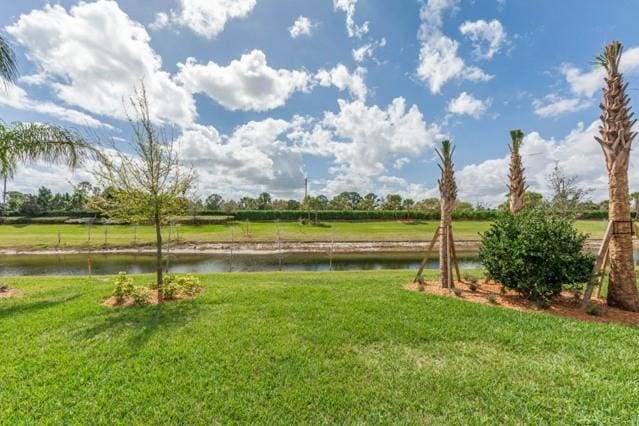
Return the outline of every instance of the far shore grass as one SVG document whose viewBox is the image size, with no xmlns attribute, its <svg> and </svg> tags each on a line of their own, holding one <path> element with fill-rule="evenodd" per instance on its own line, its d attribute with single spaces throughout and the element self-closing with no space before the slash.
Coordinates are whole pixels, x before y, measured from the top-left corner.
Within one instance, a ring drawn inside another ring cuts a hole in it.
<svg viewBox="0 0 639 426">
<path fill-rule="evenodd" d="M 150 226 L 108 225 L 94 225 L 90 229 L 85 225 L 47 225 L 0 225 L 0 248 L 35 249 L 89 247 L 122 247 L 151 244 L 154 240 L 154 229 Z M 283 222 L 279 224 L 281 240 L 285 242 L 310 242 L 407 241 L 429 241 L 438 226 L 438 221 L 424 221 L 408 222 L 390 221 L 388 222 L 324 222 L 320 225 L 305 225 L 295 222 Z M 184 243 L 250 242 L 276 242 L 278 225 L 273 222 L 252 222 L 248 223 L 242 222 L 233 222 L 228 224 L 182 225 L 164 228 L 163 235 L 165 241 Z M 479 233 L 488 230 L 491 222 L 485 221 L 456 221 L 454 225 L 455 239 L 460 240 L 479 240 Z M 590 234 L 591 238 L 601 238 L 605 230 L 606 222 L 601 220 L 576 221 L 576 226 L 580 231 Z"/>
<path fill-rule="evenodd" d="M 636 424 L 639 411 L 637 328 L 572 320 L 543 313 L 528 313 L 404 290 L 414 271 L 358 271 L 318 273 L 233 273 L 201 276 L 204 291 L 194 299 L 147 307 L 109 308 L 100 304 L 112 291 L 111 277 L 75 278 L 31 277 L 5 279 L 25 292 L 25 297 L 0 300 L 0 424 L 537 424 Z M 152 275 L 135 276 L 138 285 L 148 284 Z M 434 279 L 437 271 L 427 271 L 426 279 Z"/>
</svg>

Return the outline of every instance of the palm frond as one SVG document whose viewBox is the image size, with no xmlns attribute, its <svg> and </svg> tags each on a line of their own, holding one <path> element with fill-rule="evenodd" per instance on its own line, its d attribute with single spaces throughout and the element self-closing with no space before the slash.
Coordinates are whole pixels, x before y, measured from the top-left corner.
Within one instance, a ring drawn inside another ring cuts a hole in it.
<svg viewBox="0 0 639 426">
<path fill-rule="evenodd" d="M 17 79 L 18 73 L 16 62 L 15 54 L 13 50 L 7 41 L 0 35 L 0 76 L 6 88 L 7 82 L 13 82 Z"/>
<path fill-rule="evenodd" d="M 1 130 L 0 161 L 7 164 L 6 170 L 12 170 L 9 176 L 13 175 L 17 162 L 25 162 L 42 161 L 59 164 L 64 164 L 71 168 L 77 167 L 86 156 L 94 150 L 83 138 L 73 131 L 54 125 L 38 123 L 15 123 L 9 129 L 3 126 Z M 1 155 L 4 150 L 5 155 Z"/>
<path fill-rule="evenodd" d="M 523 131 L 519 129 L 515 129 L 510 131 L 511 139 L 512 141 L 511 148 L 514 152 L 518 152 L 520 148 L 523 141 L 524 135 Z"/>
</svg>

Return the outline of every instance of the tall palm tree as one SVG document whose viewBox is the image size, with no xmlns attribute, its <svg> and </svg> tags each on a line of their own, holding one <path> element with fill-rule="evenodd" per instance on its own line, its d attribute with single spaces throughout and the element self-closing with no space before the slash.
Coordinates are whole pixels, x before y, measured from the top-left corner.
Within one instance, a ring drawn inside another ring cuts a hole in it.
<svg viewBox="0 0 639 426">
<path fill-rule="evenodd" d="M 440 207 L 441 211 L 440 226 L 441 233 L 440 242 L 440 279 L 442 288 L 448 288 L 452 286 L 451 277 L 451 258 L 450 258 L 452 239 L 450 233 L 452 222 L 452 213 L 457 197 L 457 188 L 454 175 L 452 156 L 454 151 L 454 145 L 448 140 L 444 140 L 440 149 L 435 149 L 442 163 L 439 166 L 441 173 L 441 177 L 438 182 L 440 191 Z"/>
<path fill-rule="evenodd" d="M 8 127 L 0 122 L 0 177 L 3 181 L 2 203 L 6 205 L 7 180 L 14 178 L 19 163 L 27 163 L 40 160 L 51 163 L 65 164 L 72 168 L 76 167 L 85 154 L 91 151 L 91 147 L 79 136 L 74 132 L 54 125 L 37 123 L 15 123 Z"/>
<path fill-rule="evenodd" d="M 523 131 L 516 129 L 518 130 L 511 130 L 510 133 L 512 142 L 509 146 L 510 152 L 511 152 L 509 170 L 509 206 L 512 213 L 514 214 L 520 211 L 524 206 L 524 198 L 526 187 L 524 172 L 520 150 L 523 141 L 524 135 Z"/>
<path fill-rule="evenodd" d="M 7 180 L 13 178 L 19 163 L 41 160 L 54 163 L 64 163 L 71 167 L 75 167 L 85 152 L 91 149 L 89 145 L 75 133 L 57 126 L 38 123 L 15 123 L 9 127 L 0 122 L 0 177 L 3 181 L 2 204 L 6 207 Z M 0 78 L 5 86 L 12 83 L 17 79 L 18 73 L 15 60 L 15 53 L 6 40 L 0 34 Z"/>
<path fill-rule="evenodd" d="M 609 220 L 613 222 L 613 229 L 618 230 L 612 236 L 609 247 L 610 274 L 607 301 L 609 305 L 632 311 L 639 311 L 639 295 L 637 291 L 632 239 L 629 225 L 631 220 L 629 198 L 628 170 L 629 158 L 632 142 L 636 135 L 632 128 L 636 120 L 632 120 L 629 104 L 630 99 L 625 93 L 627 86 L 619 70 L 619 66 L 623 48 L 621 43 L 614 41 L 605 47 L 603 54 L 598 57 L 596 62 L 605 68 L 607 74 L 603 91 L 603 101 L 600 107 L 602 111 L 600 131 L 600 137 L 596 137 L 603 150 L 607 167 L 609 180 Z M 626 230 L 621 229 L 626 225 Z"/>
</svg>

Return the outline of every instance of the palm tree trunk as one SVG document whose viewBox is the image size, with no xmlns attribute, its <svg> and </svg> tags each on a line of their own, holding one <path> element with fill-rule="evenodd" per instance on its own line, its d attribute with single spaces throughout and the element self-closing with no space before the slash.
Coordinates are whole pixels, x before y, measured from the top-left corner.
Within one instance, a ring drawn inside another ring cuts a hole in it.
<svg viewBox="0 0 639 426">
<path fill-rule="evenodd" d="M 637 291 L 635 267 L 633 255 L 632 233 L 614 234 L 609 246 L 610 272 L 607 300 L 609 305 L 618 307 L 625 310 L 639 311 L 639 299 Z M 631 221 L 628 191 L 628 176 L 626 168 L 618 167 L 609 174 L 609 221 Z"/>
<path fill-rule="evenodd" d="M 162 255 L 162 244 L 161 225 L 160 221 L 159 212 L 156 212 L 155 217 L 156 244 L 156 274 L 157 296 L 158 302 L 161 302 L 163 298 L 163 294 L 162 290 L 163 284 L 163 278 Z"/>
<path fill-rule="evenodd" d="M 450 240 L 449 235 L 451 222 L 450 217 L 449 209 L 446 201 L 442 199 L 440 227 L 441 230 L 439 252 L 440 264 L 440 280 L 442 288 L 448 288 L 450 283 L 449 284 L 450 274 L 449 275 L 450 268 L 450 263 L 449 252 L 450 254 L 449 244 Z"/>
<path fill-rule="evenodd" d="M 6 213 L 7 207 L 6 209 L 6 204 L 7 186 L 7 177 L 5 174 L 3 177 L 3 198 L 2 205 L 3 203 L 3 208 L 5 211 Z"/>
</svg>

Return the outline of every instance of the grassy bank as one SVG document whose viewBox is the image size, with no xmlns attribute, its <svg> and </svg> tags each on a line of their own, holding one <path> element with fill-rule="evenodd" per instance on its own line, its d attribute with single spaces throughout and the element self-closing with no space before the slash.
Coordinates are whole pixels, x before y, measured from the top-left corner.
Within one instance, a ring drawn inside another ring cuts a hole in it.
<svg viewBox="0 0 639 426">
<path fill-rule="evenodd" d="M 27 248 L 80 247 L 87 246 L 100 247 L 109 246 L 118 247 L 139 244 L 150 244 L 154 239 L 154 230 L 149 226 L 93 226 L 89 229 L 84 225 L 0 225 L 0 248 Z M 319 226 L 303 225 L 296 222 L 283 222 L 279 224 L 281 240 L 286 241 L 423 241 L 430 239 L 438 225 L 437 221 L 408 223 L 396 222 L 327 222 Z M 175 226 L 171 231 L 171 241 L 190 242 L 275 242 L 278 225 L 272 222 L 253 222 L 248 224 L 240 223 L 209 225 L 185 225 Z M 488 229 L 490 222 L 474 221 L 460 221 L 454 223 L 455 238 L 474 241 L 479 238 L 478 234 Z M 577 221 L 576 226 L 582 231 L 591 234 L 594 238 L 601 237 L 605 230 L 605 223 L 601 221 Z M 165 241 L 169 238 L 169 226 L 164 231 Z"/>
<path fill-rule="evenodd" d="M 205 291 L 196 299 L 147 308 L 109 309 L 98 304 L 112 289 L 105 279 L 67 278 L 34 278 L 8 279 L 10 284 L 25 290 L 27 297 L 0 301 L 0 418 L 7 423 L 278 423 L 417 423 L 476 424 L 482 423 L 625 424 L 636 422 L 639 409 L 639 365 L 636 328 L 586 323 L 539 314 L 531 314 L 405 291 L 402 285 L 412 277 L 411 271 L 385 272 L 232 274 L 203 276 Z M 141 284 L 151 277 L 136 277 Z"/>
</svg>

